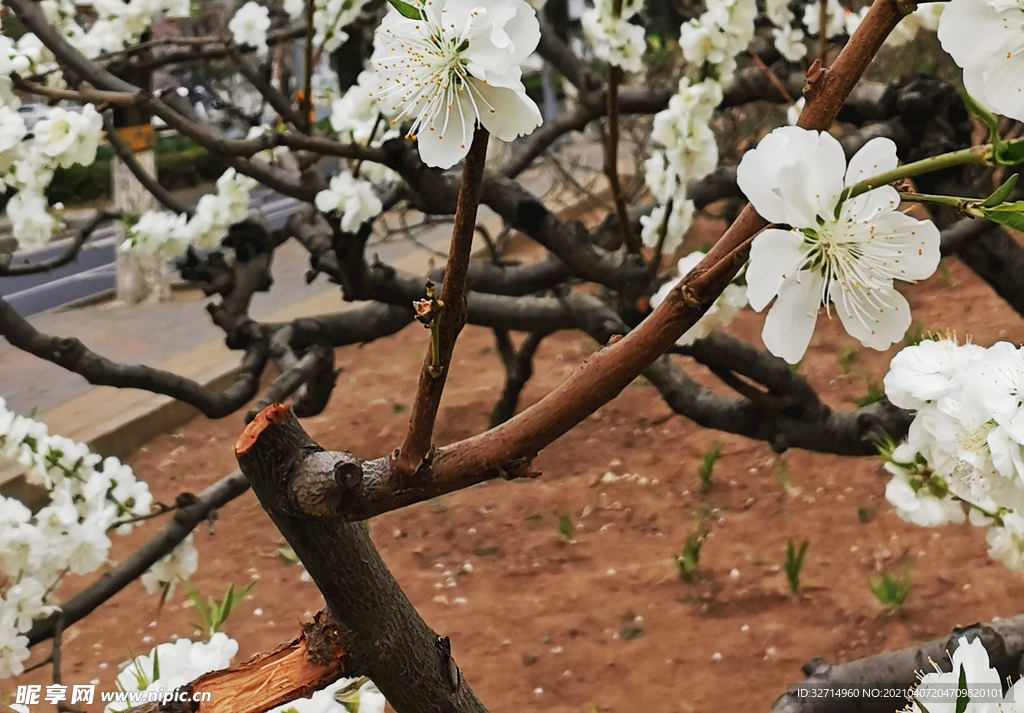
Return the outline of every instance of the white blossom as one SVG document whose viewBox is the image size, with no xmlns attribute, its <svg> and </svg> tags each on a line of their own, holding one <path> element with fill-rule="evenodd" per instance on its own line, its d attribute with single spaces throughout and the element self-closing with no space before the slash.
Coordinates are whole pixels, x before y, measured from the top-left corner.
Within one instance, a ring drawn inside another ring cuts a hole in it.
<svg viewBox="0 0 1024 713">
<path fill-rule="evenodd" d="M 963 522 L 965 518 L 963 506 L 951 497 L 947 483 L 942 477 L 931 472 L 913 447 L 906 443 L 896 447 L 884 466 L 893 477 L 887 485 L 884 496 L 894 508 L 901 519 L 923 527 L 934 527 L 942 524 Z"/>
<path fill-rule="evenodd" d="M 268 8 L 251 0 L 239 8 L 228 24 L 228 28 L 235 43 L 239 45 L 255 47 L 260 55 L 264 55 L 268 52 L 267 41 L 267 33 L 271 24 Z"/>
<path fill-rule="evenodd" d="M 228 667 L 238 650 L 238 643 L 222 632 L 215 632 L 207 642 L 193 642 L 188 639 L 179 639 L 171 643 L 162 643 L 147 654 L 141 655 L 123 664 L 116 681 L 119 690 L 128 691 L 161 690 L 173 690 L 192 681 L 203 674 Z M 105 707 L 105 713 L 124 710 L 128 707 L 128 702 L 114 702 Z M 155 675 L 158 664 L 159 677 Z"/>
<path fill-rule="evenodd" d="M 985 348 L 972 344 L 959 345 L 953 338 L 936 340 L 926 339 L 916 345 L 905 348 L 893 357 L 883 382 L 886 395 L 893 404 L 901 408 L 919 410 L 936 401 L 948 392 L 952 382 L 967 364 L 985 353 Z"/>
<path fill-rule="evenodd" d="M 329 188 L 318 193 L 315 198 L 316 207 L 323 213 L 338 213 L 341 217 L 341 229 L 347 232 L 355 232 L 362 223 L 379 215 L 383 209 L 382 203 L 370 183 L 356 179 L 349 172 L 342 172 L 330 180 Z"/>
<path fill-rule="evenodd" d="M 0 611 L 0 679 L 18 675 L 24 672 L 24 662 L 29 658 L 28 640 L 15 625 L 14 616 Z"/>
<path fill-rule="evenodd" d="M 846 331 L 870 348 L 883 350 L 902 338 L 911 323 L 909 303 L 892 286 L 893 279 L 920 280 L 933 274 L 939 262 L 939 232 L 931 222 L 916 220 L 898 211 L 899 198 L 895 188 L 884 186 L 837 205 L 845 187 L 896 167 L 895 145 L 889 139 L 877 138 L 867 143 L 851 160 L 848 168 L 840 143 L 828 134 L 786 126 L 772 132 L 742 158 L 736 173 L 738 184 L 756 210 L 769 222 L 790 225 L 791 229 L 767 228 L 753 240 L 747 277 L 747 295 L 754 310 L 763 310 L 773 298 L 777 298 L 766 319 L 762 337 L 769 351 L 794 364 L 801 359 L 812 336 L 819 306 L 833 302 Z"/>
<path fill-rule="evenodd" d="M 603 61 L 628 71 L 637 72 L 642 68 L 642 57 L 646 48 L 645 31 L 643 26 L 628 21 L 639 11 L 639 3 L 623 4 L 623 13 L 617 18 L 614 13 L 611 0 L 595 0 L 594 6 L 583 13 L 580 19 L 582 29 L 596 56 Z"/>
<path fill-rule="evenodd" d="M 309 698 L 297 699 L 269 711 L 268 713 L 343 713 L 383 713 L 387 701 L 372 681 L 367 681 L 354 690 L 341 694 L 343 703 L 339 705 L 338 696 L 342 690 L 353 686 L 354 679 L 343 678 L 315 692 Z"/>
<path fill-rule="evenodd" d="M 177 582 L 179 578 L 187 580 L 198 568 L 198 553 L 192 543 L 191 533 L 167 555 L 160 559 L 139 578 L 141 583 L 148 593 L 154 594 L 160 591 L 165 587 L 173 587 Z"/>
<path fill-rule="evenodd" d="M 11 222 L 14 235 L 22 249 L 26 249 L 43 246 L 51 240 L 55 230 L 59 224 L 52 214 L 46 199 L 43 195 L 23 189 L 10 198 L 6 207 L 6 213 Z"/>
<path fill-rule="evenodd" d="M 1024 52 L 1024 34 L 1020 31 L 1024 18 L 1024 5 L 1013 0 L 952 0 L 944 10 L 938 25 L 938 36 L 943 48 L 963 70 L 963 81 L 967 92 L 985 106 L 997 112 L 1016 119 L 1024 119 Z"/>
<path fill-rule="evenodd" d="M 785 59 L 792 62 L 797 62 L 803 58 L 807 53 L 807 48 L 803 31 L 790 25 L 786 25 L 777 28 L 773 31 L 774 43 L 776 48 Z"/>
<path fill-rule="evenodd" d="M 380 83 L 375 93 L 380 109 L 395 125 L 411 119 L 407 135 L 418 140 L 420 156 L 428 166 L 449 168 L 467 155 L 477 121 L 497 138 L 507 142 L 534 130 L 542 121 L 538 107 L 527 95 L 521 80 L 520 64 L 535 50 L 541 34 L 534 10 L 523 0 L 438 0 L 419 6 L 420 19 L 406 18 L 392 7 L 376 32 L 375 50 L 371 62 Z"/>
<path fill-rule="evenodd" d="M 844 34 L 846 30 L 846 20 L 847 11 L 838 0 L 827 0 L 826 7 L 827 19 L 826 32 L 828 39 Z M 817 36 L 820 31 L 821 9 L 820 2 L 813 2 L 806 5 L 803 20 L 809 36 Z"/>
<path fill-rule="evenodd" d="M 988 554 L 994 559 L 1003 563 L 1009 568 L 1016 571 L 1024 571 L 1024 517 L 1016 512 L 1011 512 L 1002 516 L 1002 526 L 992 525 L 986 535 L 986 541 L 989 546 Z"/>
<path fill-rule="evenodd" d="M 910 705 L 906 710 L 911 713 L 955 713 L 963 702 L 949 693 L 958 689 L 962 675 L 968 688 L 985 688 L 1001 690 L 1002 682 L 999 674 L 991 665 L 987 651 L 979 638 L 975 638 L 969 642 L 966 636 L 960 636 L 955 649 L 950 656 L 952 670 L 944 673 L 935 662 L 931 662 L 935 670 L 922 676 L 914 692 Z M 969 702 L 965 713 L 979 713 L 990 708 L 995 708 L 995 704 L 987 699 L 982 701 Z"/>
</svg>

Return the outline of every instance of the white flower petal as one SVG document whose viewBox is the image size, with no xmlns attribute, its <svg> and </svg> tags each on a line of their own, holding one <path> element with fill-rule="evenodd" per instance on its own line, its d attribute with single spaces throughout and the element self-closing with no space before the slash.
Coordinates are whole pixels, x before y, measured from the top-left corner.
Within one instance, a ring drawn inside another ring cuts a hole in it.
<svg viewBox="0 0 1024 713">
<path fill-rule="evenodd" d="M 877 137 L 867 142 L 851 159 L 846 172 L 845 185 L 851 186 L 859 182 L 896 168 L 898 161 L 895 143 L 890 139 L 883 137 Z"/>
<path fill-rule="evenodd" d="M 752 308 L 756 311 L 760 311 L 777 295 L 784 281 L 795 276 L 804 261 L 803 236 L 799 232 L 770 228 L 757 235 L 751 245 L 750 260 L 746 275 L 747 285 L 746 294 Z"/>
<path fill-rule="evenodd" d="M 804 270 L 782 284 L 777 299 L 767 315 L 762 333 L 762 338 L 766 347 L 771 353 L 784 359 L 791 364 L 798 363 L 805 353 L 814 329 L 821 300 L 823 279 L 815 273 Z"/>
<path fill-rule="evenodd" d="M 902 339 L 911 325 L 911 314 L 909 305 L 904 297 L 890 285 L 883 284 L 861 285 L 848 287 L 834 281 L 830 295 L 845 329 L 852 336 L 860 340 L 863 345 L 881 351 Z"/>
</svg>

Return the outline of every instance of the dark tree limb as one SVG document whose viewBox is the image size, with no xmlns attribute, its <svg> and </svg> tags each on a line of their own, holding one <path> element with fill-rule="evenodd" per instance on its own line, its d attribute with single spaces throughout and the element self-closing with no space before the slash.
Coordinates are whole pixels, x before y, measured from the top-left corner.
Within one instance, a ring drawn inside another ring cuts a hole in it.
<svg viewBox="0 0 1024 713">
<path fill-rule="evenodd" d="M 91 384 L 144 390 L 172 397 L 196 408 L 210 418 L 222 418 L 231 414 L 255 396 L 259 387 L 260 377 L 268 359 L 268 349 L 264 340 L 255 341 L 247 350 L 235 381 L 221 393 L 214 392 L 187 378 L 154 368 L 141 365 L 122 365 L 96 354 L 75 337 L 63 338 L 41 334 L 0 297 L 0 334 L 13 346 L 82 376 Z"/>
<path fill-rule="evenodd" d="M 533 359 L 543 339 L 551 333 L 547 332 L 532 332 L 527 335 L 519 349 L 515 349 L 507 330 L 494 330 L 498 351 L 506 371 L 505 383 L 501 394 L 490 415 L 490 426 L 494 427 L 506 421 L 514 415 L 522 390 L 533 374 Z"/>
<path fill-rule="evenodd" d="M 39 274 L 55 269 L 71 262 L 76 258 L 81 248 L 93 233 L 104 224 L 120 218 L 121 213 L 110 211 L 100 211 L 85 225 L 74 236 L 61 254 L 38 263 L 13 263 L 5 267 L 0 263 L 0 276 L 13 276 Z"/>
<path fill-rule="evenodd" d="M 930 641 L 914 647 L 832 666 L 820 657 L 810 660 L 801 667 L 806 679 L 775 701 L 771 713 L 886 713 L 907 708 L 906 698 L 866 695 L 854 698 L 829 695 L 835 689 L 882 689 L 907 690 L 918 684 L 918 672 L 933 672 L 932 661 L 948 672 L 952 670 L 949 655 L 955 650 L 959 638 L 966 635 L 969 641 L 979 638 L 988 652 L 990 661 L 1004 679 L 1009 677 L 1015 680 L 1020 676 L 1021 659 L 1024 654 L 1024 615 L 985 624 L 975 624 L 955 629 L 950 637 Z"/>
<path fill-rule="evenodd" d="M 159 203 L 169 210 L 178 213 L 183 213 L 191 217 L 192 211 L 159 183 L 157 177 L 149 173 L 140 163 L 135 154 L 113 126 L 111 122 L 105 119 L 104 128 L 107 139 L 116 155 L 120 159 L 139 182 Z"/>
<path fill-rule="evenodd" d="M 372 679 L 397 713 L 465 713 L 486 711 L 462 676 L 453 678 L 449 658 L 438 649 L 439 636 L 427 626 L 388 571 L 372 543 L 365 525 L 325 512 L 325 507 L 346 494 L 346 488 L 363 477 L 357 461 L 351 454 L 325 451 L 308 436 L 287 407 L 273 404 L 262 412 L 248 425 L 234 447 L 240 466 L 252 484 L 255 495 L 295 552 L 322 593 L 337 630 L 338 642 L 345 654 L 346 675 L 365 675 Z"/>
<path fill-rule="evenodd" d="M 161 558 L 168 554 L 198 526 L 209 519 L 217 510 L 244 493 L 249 489 L 249 482 L 240 471 L 235 471 L 203 491 L 188 504 L 176 510 L 171 520 L 154 537 L 124 560 L 87 587 L 61 603 L 61 612 L 34 622 L 32 629 L 26 634 L 31 647 L 53 637 L 59 616 L 63 618 L 63 625 L 67 627 L 81 620 L 138 578 Z"/>
</svg>

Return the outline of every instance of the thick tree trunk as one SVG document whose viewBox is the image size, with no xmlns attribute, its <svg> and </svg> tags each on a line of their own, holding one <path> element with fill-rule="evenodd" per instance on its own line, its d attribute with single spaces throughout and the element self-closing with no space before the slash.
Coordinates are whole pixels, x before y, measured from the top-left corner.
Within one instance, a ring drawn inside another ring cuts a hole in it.
<svg viewBox="0 0 1024 713">
<path fill-rule="evenodd" d="M 335 494 L 363 476 L 358 460 L 343 452 L 326 452 L 307 435 L 288 406 L 277 404 L 265 408 L 246 428 L 235 447 L 239 463 L 261 503 L 322 592 L 337 629 L 344 656 L 345 676 L 367 675 L 377 685 L 397 713 L 480 713 L 486 710 L 459 673 L 450 656 L 449 644 L 426 625 L 381 560 L 363 522 L 348 523 L 336 515 Z"/>
</svg>

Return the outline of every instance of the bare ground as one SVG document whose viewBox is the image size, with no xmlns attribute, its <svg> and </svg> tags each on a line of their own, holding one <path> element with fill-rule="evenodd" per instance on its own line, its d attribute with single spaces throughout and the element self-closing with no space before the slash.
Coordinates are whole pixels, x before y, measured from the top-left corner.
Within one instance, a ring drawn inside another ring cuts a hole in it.
<svg viewBox="0 0 1024 713">
<path fill-rule="evenodd" d="M 846 458 L 796 451 L 779 458 L 765 444 L 701 429 L 673 414 L 642 378 L 536 459 L 543 476 L 530 481 L 489 483 L 372 519 L 371 534 L 396 577 L 432 628 L 452 638 L 454 653 L 467 679 L 493 711 L 585 712 L 763 710 L 800 675 L 800 665 L 815 655 L 842 662 L 947 634 L 953 626 L 1021 613 L 1024 579 L 987 558 L 983 532 L 966 525 L 927 530 L 900 522 L 883 498 L 885 480 L 876 458 Z M 214 531 L 202 527 L 194 536 L 202 560 L 192 583 L 204 594 L 222 595 L 229 582 L 259 581 L 224 628 L 240 642 L 238 661 L 290 639 L 323 601 L 300 567 L 279 557 L 280 537 L 250 492 L 222 510 Z M 323 445 L 374 458 L 400 443 L 426 339 L 424 329 L 415 325 L 388 339 L 337 352 L 343 371 L 328 410 L 304 425 Z M 104 690 L 112 687 L 119 662 L 172 636 L 191 637 L 196 614 L 179 588 L 163 608 L 136 583 L 64 634 L 64 683 L 85 683 L 96 677 Z M 164 503 L 183 491 L 197 492 L 235 467 L 231 447 L 243 424 L 239 415 L 213 423 L 200 420 L 148 444 L 130 462 Z M 937 277 L 906 290 L 923 329 L 971 334 L 980 344 L 1023 339 L 1020 318 L 958 262 L 947 260 Z M 461 338 L 439 419 L 438 443 L 452 442 L 483 430 L 504 378 L 489 331 L 469 327 Z M 851 408 L 871 380 L 879 384 L 891 354 L 863 350 L 823 315 L 801 371 L 834 408 Z M 572 372 L 596 346 L 581 334 L 560 334 L 544 342 L 522 404 L 534 403 Z M 912 566 L 913 591 L 899 615 L 885 611 L 870 592 L 869 578 L 882 570 L 898 573 Z M 696 583 L 681 582 L 675 560 L 687 535 L 700 525 L 710 529 Z M 811 542 L 799 595 L 790 594 L 781 566 L 787 540 Z M 702 455 L 717 439 L 723 446 L 708 493 L 700 493 L 697 470 Z M 763 316 L 744 311 L 729 331 L 757 342 Z M 115 542 L 113 560 L 119 560 L 160 526 L 157 522 Z M 849 374 L 843 374 L 836 354 L 846 345 L 857 346 Z M 563 515 L 575 525 L 571 541 L 558 531 Z M 49 682 L 48 668 L 15 682 Z M 691 363 L 688 370 L 710 385 L 713 378 Z"/>
</svg>

